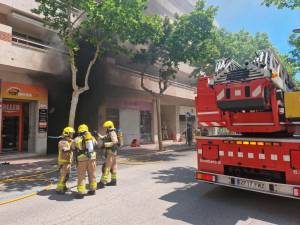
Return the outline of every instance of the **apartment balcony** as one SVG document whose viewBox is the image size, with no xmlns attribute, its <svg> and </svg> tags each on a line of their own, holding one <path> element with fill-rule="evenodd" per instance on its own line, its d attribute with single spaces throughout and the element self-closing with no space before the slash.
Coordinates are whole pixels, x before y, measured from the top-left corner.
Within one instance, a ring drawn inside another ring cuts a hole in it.
<svg viewBox="0 0 300 225">
<path fill-rule="evenodd" d="M 12 33 L 10 27 L 0 24 L 0 51 L 3 55 L 0 59 L 0 66 L 22 71 L 34 74 L 35 73 L 44 73 L 58 75 L 64 74 L 68 72 L 69 68 L 67 61 L 67 56 L 63 49 L 54 47 L 28 37 Z"/>
<path fill-rule="evenodd" d="M 106 80 L 110 85 L 122 88 L 125 88 L 140 91 L 144 91 L 141 87 L 141 73 L 135 70 L 121 65 L 109 64 L 109 69 L 106 75 Z M 165 91 L 165 96 L 175 97 L 181 99 L 194 101 L 196 91 L 195 87 L 174 81 L 169 81 L 169 88 Z M 145 81 L 145 86 L 154 91 L 157 92 L 159 91 L 158 88 L 157 76 L 152 75 L 148 74 L 145 74 L 144 83 Z"/>
</svg>

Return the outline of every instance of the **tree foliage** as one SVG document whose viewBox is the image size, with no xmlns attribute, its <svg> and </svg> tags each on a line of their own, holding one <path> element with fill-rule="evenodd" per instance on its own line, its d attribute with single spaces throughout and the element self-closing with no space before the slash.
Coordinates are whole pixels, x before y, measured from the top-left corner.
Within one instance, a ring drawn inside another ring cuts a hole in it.
<svg viewBox="0 0 300 225">
<path fill-rule="evenodd" d="M 122 47 L 120 43 L 130 40 L 129 41 L 135 44 L 145 42 L 145 37 L 152 35 L 152 27 L 155 23 L 152 17 L 144 15 L 147 0 L 97 0 L 62 0 L 58 1 L 48 0 L 35 0 L 39 4 L 38 8 L 32 10 L 34 13 L 44 15 L 43 20 L 45 25 L 57 31 L 67 48 L 78 51 L 80 42 L 84 40 L 94 45 L 100 44 L 102 50 L 118 50 Z"/>
<path fill-rule="evenodd" d="M 69 125 L 74 125 L 75 116 L 79 95 L 85 91 L 89 90 L 89 86 L 88 82 L 92 67 L 96 62 L 97 58 L 102 57 L 107 52 L 118 52 L 125 51 L 124 42 L 130 42 L 134 44 L 145 44 L 149 38 L 155 39 L 153 37 L 159 29 L 159 18 L 150 16 L 145 16 L 144 11 L 146 7 L 147 0 L 55 0 L 36 0 L 38 7 L 32 10 L 35 13 L 43 16 L 44 25 L 56 31 L 68 50 L 72 74 L 72 82 L 73 92 L 70 112 Z M 91 59 L 85 74 L 84 86 L 77 84 L 78 68 L 77 69 L 76 55 L 80 49 L 80 42 L 87 42 L 96 48 L 94 55 Z"/>
<path fill-rule="evenodd" d="M 253 36 L 248 32 L 244 30 L 237 32 L 229 32 L 224 29 L 219 29 L 215 28 L 214 33 L 209 41 L 209 48 L 203 48 L 201 53 L 203 57 L 193 63 L 197 67 L 194 71 L 192 75 L 197 77 L 201 71 L 209 74 L 213 72 L 214 70 L 216 60 L 222 58 L 231 58 L 235 60 L 242 65 L 247 61 L 252 60 L 258 50 L 262 50 L 273 47 L 266 33 L 262 33 L 258 32 Z"/>
<path fill-rule="evenodd" d="M 299 34 L 291 34 L 289 38 L 289 43 L 293 48 L 294 49 L 289 52 L 289 54 L 283 55 L 282 54 L 281 59 L 288 71 L 288 72 L 293 78 L 296 81 L 298 89 L 300 86 L 299 82 L 300 81 L 296 80 L 296 74 L 300 72 L 300 38 Z M 273 5 L 280 9 L 285 8 L 295 9 L 299 9 L 300 7 L 300 0 L 263 0 L 263 4 L 267 6 L 269 6 Z"/>
<path fill-rule="evenodd" d="M 287 7 L 288 8 L 294 9 L 296 8 L 300 8 L 300 1 L 298 0 L 264 0 L 263 3 L 263 4 L 267 6 L 274 5 L 280 9 L 283 8 Z"/>
<path fill-rule="evenodd" d="M 147 89 L 143 83 L 143 76 L 142 79 L 142 87 L 151 94 L 163 94 L 168 86 L 168 82 L 171 78 L 175 78 L 180 63 L 191 63 L 197 61 L 204 61 L 209 57 L 203 53 L 212 46 L 212 41 L 214 33 L 214 19 L 217 8 L 212 6 L 206 7 L 204 0 L 198 0 L 193 11 L 187 14 L 177 15 L 173 19 L 167 18 L 161 20 L 161 33 L 154 38 L 148 46 L 137 53 L 135 57 L 135 62 L 141 63 L 145 65 L 145 69 L 149 66 L 157 66 L 159 69 L 159 93 L 156 93 L 152 90 Z"/>
</svg>

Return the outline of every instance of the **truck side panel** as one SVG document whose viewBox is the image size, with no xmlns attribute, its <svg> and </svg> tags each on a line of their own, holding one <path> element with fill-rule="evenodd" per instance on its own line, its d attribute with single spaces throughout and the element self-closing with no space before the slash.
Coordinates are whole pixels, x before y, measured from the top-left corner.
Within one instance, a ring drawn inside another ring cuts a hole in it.
<svg viewBox="0 0 300 225">
<path fill-rule="evenodd" d="M 288 184 L 296 184 L 300 185 L 300 143 L 280 142 L 252 141 L 240 139 L 240 140 L 229 141 L 225 139 L 207 139 L 203 138 L 197 140 L 198 158 L 198 171 L 205 171 L 220 174 L 225 174 L 225 170 L 226 166 L 254 169 L 265 171 L 283 172 L 284 176 L 284 182 Z M 216 148 L 219 151 L 216 153 Z"/>
</svg>

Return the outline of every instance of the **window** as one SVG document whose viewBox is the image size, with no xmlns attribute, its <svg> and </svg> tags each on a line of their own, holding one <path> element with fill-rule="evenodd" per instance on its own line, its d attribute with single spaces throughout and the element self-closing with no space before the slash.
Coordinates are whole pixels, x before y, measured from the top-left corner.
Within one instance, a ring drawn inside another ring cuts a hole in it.
<svg viewBox="0 0 300 225">
<path fill-rule="evenodd" d="M 119 119 L 120 115 L 119 117 L 119 109 L 107 108 L 106 111 L 106 120 L 109 120 L 113 122 L 116 128 L 119 128 L 119 123 L 120 125 Z"/>
</svg>

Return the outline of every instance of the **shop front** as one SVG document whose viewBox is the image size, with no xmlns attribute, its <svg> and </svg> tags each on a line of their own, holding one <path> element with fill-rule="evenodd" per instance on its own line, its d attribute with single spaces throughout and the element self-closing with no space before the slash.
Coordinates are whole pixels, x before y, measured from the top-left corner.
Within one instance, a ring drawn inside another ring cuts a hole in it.
<svg viewBox="0 0 300 225">
<path fill-rule="evenodd" d="M 101 117 L 107 120 L 111 120 L 115 123 L 116 127 L 121 129 L 123 133 L 124 137 L 124 141 L 125 145 L 130 145 L 135 138 L 142 144 L 147 144 L 153 142 L 153 130 L 152 125 L 153 121 L 152 117 L 153 113 L 153 106 L 152 102 L 147 102 L 140 99 L 125 98 L 111 98 L 103 111 L 104 117 Z"/>
<path fill-rule="evenodd" d="M 1 125 L 0 153 L 27 152 L 42 154 L 46 154 L 47 142 L 47 136 L 48 94 L 47 90 L 41 87 L 23 84 L 1 81 L 1 102 L 0 113 Z"/>
</svg>

